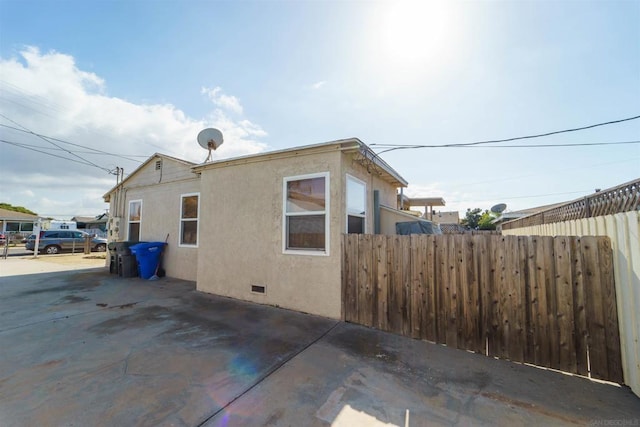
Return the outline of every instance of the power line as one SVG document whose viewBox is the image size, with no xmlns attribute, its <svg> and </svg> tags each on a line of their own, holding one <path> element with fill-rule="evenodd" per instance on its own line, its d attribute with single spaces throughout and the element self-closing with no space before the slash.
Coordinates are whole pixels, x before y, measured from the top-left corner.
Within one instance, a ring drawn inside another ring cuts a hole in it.
<svg viewBox="0 0 640 427">
<path fill-rule="evenodd" d="M 402 147 L 396 146 L 398 149 L 403 148 L 475 148 L 528 148 L 535 147 L 539 148 L 548 147 L 552 148 L 557 147 L 587 146 L 623 145 L 630 144 L 640 144 L 640 140 L 635 140 L 633 141 L 607 142 L 585 143 L 576 143 L 554 144 L 533 144 L 511 145 L 480 146 L 476 145 L 465 145 L 463 144 L 447 146 L 449 145 L 432 145 L 410 146 Z M 386 147 L 389 145 L 383 144 L 376 145 L 382 147 Z M 379 155 L 385 151 L 381 151 Z M 390 151 L 392 150 L 385 150 Z"/>
<path fill-rule="evenodd" d="M 24 126 L 20 124 L 0 113 L 0 117 L 2 117 L 19 126 L 24 129 L 29 133 L 34 135 L 47 142 L 65 151 L 81 160 L 85 163 L 100 169 L 106 172 L 111 174 L 113 172 L 108 169 L 98 165 L 82 157 L 63 148 L 57 144 L 51 141 L 46 138 L 35 133 Z"/>
<path fill-rule="evenodd" d="M 371 146 L 382 147 L 391 147 L 377 153 L 378 155 L 387 152 L 402 149 L 431 148 L 465 147 L 505 142 L 543 137 L 559 134 L 573 132 L 624 122 L 638 119 L 640 116 L 635 116 L 628 118 L 610 121 L 581 127 L 561 130 L 532 135 L 530 135 L 494 140 L 481 141 L 466 143 L 462 143 L 435 145 L 419 145 L 397 144 L 370 144 Z M 570 144 L 574 146 L 579 144 Z M 552 146 L 550 144 L 546 146 Z"/>
<path fill-rule="evenodd" d="M 22 144 L 9 141 L 0 138 L 0 142 L 4 143 L 18 147 L 41 153 L 47 155 L 67 160 L 86 165 L 93 166 L 93 164 L 86 162 L 54 154 L 48 152 L 25 146 Z M 106 169 L 102 170 L 106 170 L 110 173 L 112 172 Z"/>
<path fill-rule="evenodd" d="M 52 151 L 60 151 L 71 152 L 81 154 L 101 155 L 118 156 L 113 154 L 109 153 L 96 152 L 92 151 L 68 150 L 63 150 L 53 147 L 44 147 L 37 145 L 30 144 L 12 141 L 7 142 L 17 146 L 28 148 L 27 147 L 39 148 L 43 150 Z"/>
<path fill-rule="evenodd" d="M 36 133 L 26 130 L 20 129 L 15 127 L 0 123 L 0 127 L 5 127 L 16 131 L 34 135 L 40 137 L 45 138 L 66 144 L 94 151 L 91 153 L 84 153 L 87 154 L 102 154 L 137 162 L 142 163 L 140 160 L 134 159 L 130 157 L 149 157 L 142 155 L 121 155 L 100 150 L 90 147 L 74 143 L 60 139 L 41 134 Z M 60 150 L 69 152 L 71 151 L 61 148 Z"/>
</svg>

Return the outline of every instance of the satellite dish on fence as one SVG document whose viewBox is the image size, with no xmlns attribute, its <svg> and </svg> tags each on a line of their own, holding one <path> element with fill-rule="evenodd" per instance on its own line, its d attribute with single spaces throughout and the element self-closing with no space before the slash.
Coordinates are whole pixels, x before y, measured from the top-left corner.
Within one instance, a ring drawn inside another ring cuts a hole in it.
<svg viewBox="0 0 640 427">
<path fill-rule="evenodd" d="M 205 161 L 206 162 L 210 161 L 212 156 L 212 150 L 216 150 L 219 146 L 223 144 L 223 135 L 221 131 L 217 129 L 213 128 L 206 128 L 199 132 L 197 139 L 198 144 L 203 148 L 208 150 L 208 156 Z"/>
<path fill-rule="evenodd" d="M 499 203 L 491 207 L 491 212 L 498 214 L 502 213 L 505 209 L 506 210 L 507 205 L 503 203 Z"/>
</svg>

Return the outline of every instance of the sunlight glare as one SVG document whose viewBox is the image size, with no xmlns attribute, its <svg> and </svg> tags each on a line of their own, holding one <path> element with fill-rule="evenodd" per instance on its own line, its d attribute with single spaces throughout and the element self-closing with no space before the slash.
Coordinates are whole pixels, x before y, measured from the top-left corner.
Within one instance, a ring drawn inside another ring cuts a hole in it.
<svg viewBox="0 0 640 427">
<path fill-rule="evenodd" d="M 376 19 L 376 37 L 382 59 L 388 62 L 390 66 L 401 69 L 414 68 L 422 68 L 437 65 L 441 55 L 445 54 L 452 37 L 449 11 L 445 3 L 433 1 L 408 1 L 385 2 Z"/>
</svg>

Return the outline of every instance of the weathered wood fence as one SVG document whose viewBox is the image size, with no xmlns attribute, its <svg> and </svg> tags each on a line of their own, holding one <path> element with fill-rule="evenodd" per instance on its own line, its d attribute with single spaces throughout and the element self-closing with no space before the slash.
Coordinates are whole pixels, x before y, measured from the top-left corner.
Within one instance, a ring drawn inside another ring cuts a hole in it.
<svg viewBox="0 0 640 427">
<path fill-rule="evenodd" d="M 343 237 L 342 289 L 343 314 L 346 321 L 488 355 L 547 367 L 616 382 L 623 382 L 611 247 L 609 237 L 579 237 L 429 235 L 395 236 L 350 234 Z"/>
</svg>

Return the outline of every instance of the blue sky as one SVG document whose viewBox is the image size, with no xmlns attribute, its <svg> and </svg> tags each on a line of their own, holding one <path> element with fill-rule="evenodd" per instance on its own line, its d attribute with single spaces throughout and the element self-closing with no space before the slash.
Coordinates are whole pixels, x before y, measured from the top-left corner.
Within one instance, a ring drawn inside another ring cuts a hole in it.
<svg viewBox="0 0 640 427">
<path fill-rule="evenodd" d="M 217 126 L 226 134 L 217 158 L 323 142 L 354 136 L 375 148 L 375 144 L 445 144 L 514 137 L 576 127 L 640 115 L 640 1 L 521 2 L 251 1 L 231 2 L 193 1 L 0 1 L 0 114 L 0 124 L 11 126 L 114 153 L 146 157 L 158 151 L 201 163 L 207 155 L 194 142 L 199 128 Z M 502 201 L 514 210 L 574 199 L 640 177 L 640 144 L 565 148 L 473 148 L 401 150 L 382 154 L 383 158 L 410 182 L 406 192 L 413 196 L 442 196 L 447 202 L 446 210 L 486 209 Z M 0 145 L 1 200 L 56 217 L 102 213 L 106 207 L 100 198 L 115 182 L 115 178 L 98 168 L 67 161 L 4 143 Z M 640 120 L 590 130 L 510 144 L 640 141 Z M 0 140 L 52 147 L 47 141 L 1 126 Z M 121 158 L 76 153 L 109 170 L 119 165 L 129 172 L 138 164 Z"/>
</svg>

